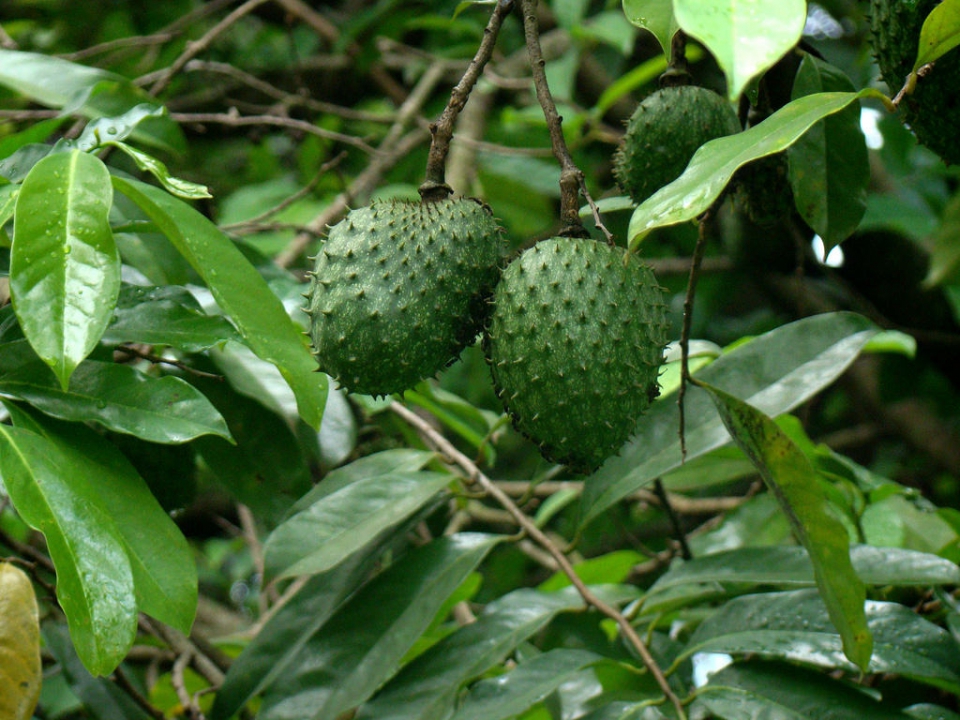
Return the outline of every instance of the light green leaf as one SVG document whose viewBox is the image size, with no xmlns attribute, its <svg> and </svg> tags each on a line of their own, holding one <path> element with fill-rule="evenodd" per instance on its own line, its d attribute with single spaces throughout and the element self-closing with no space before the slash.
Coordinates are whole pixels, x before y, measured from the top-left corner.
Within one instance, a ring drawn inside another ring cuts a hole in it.
<svg viewBox="0 0 960 720">
<path fill-rule="evenodd" d="M 76 650 L 86 668 L 94 675 L 108 675 L 123 659 L 135 640 L 137 628 L 137 610 L 133 574 L 123 541 L 109 509 L 102 507 L 97 491 L 91 494 L 87 486 L 78 488 L 72 477 L 78 470 L 52 441 L 23 428 L 0 425 L 0 474 L 15 508 L 26 523 L 44 535 L 57 573 L 57 597 L 67 619 Z"/>
<path fill-rule="evenodd" d="M 334 718 L 367 700 L 383 682 L 396 672 L 401 658 L 433 620 L 437 611 L 449 595 L 455 591 L 494 545 L 502 539 L 496 536 L 462 533 L 435 540 L 408 553 L 358 591 L 303 647 L 284 673 L 265 694 L 259 715 L 262 720 L 297 720 Z"/>
<path fill-rule="evenodd" d="M 132 135 L 140 124 L 153 118 L 164 117 L 166 112 L 163 106 L 151 103 L 140 103 L 118 116 L 98 118 L 87 124 L 80 136 L 73 144 L 76 148 L 85 152 L 89 152 L 109 143 L 117 143 Z"/>
<path fill-rule="evenodd" d="M 162 443 L 182 443 L 209 433 L 233 441 L 223 418 L 202 393 L 180 378 L 172 376 L 152 377 L 126 365 L 89 360 L 79 366 L 72 376 L 69 389 L 63 390 L 55 383 L 46 368 L 34 362 L 0 377 L 0 395 L 26 401 L 51 416 L 70 421 L 95 421 L 114 431 L 134 435 L 148 441 Z"/>
<path fill-rule="evenodd" d="M 30 578 L 16 566 L 6 562 L 0 562 L 0 716 L 8 720 L 30 720 L 39 699 L 43 672 L 40 651 L 40 629 L 38 604 Z"/>
<path fill-rule="evenodd" d="M 516 716 L 544 698 L 577 673 L 602 661 L 604 657 L 585 650 L 559 648 L 546 652 L 520 664 L 508 673 L 476 683 L 466 696 L 462 704 L 451 720 L 488 720 L 494 718 L 510 718 Z"/>
<path fill-rule="evenodd" d="M 158 159 L 123 142 L 110 140 L 102 144 L 115 146 L 131 157 L 141 171 L 148 172 L 154 176 L 166 190 L 176 196 L 186 199 L 200 199 L 213 197 L 205 186 L 172 176 L 165 164 Z"/>
<path fill-rule="evenodd" d="M 30 414 L 15 406 L 7 406 L 17 426 L 48 441 L 53 449 L 52 463 L 64 474 L 63 480 L 87 507 L 110 517 L 131 567 L 138 609 L 188 634 L 196 612 L 198 591 L 196 569 L 191 548 L 175 523 L 160 505 L 136 470 L 115 446 L 81 423 L 63 423 L 35 414 Z"/>
<path fill-rule="evenodd" d="M 671 41 L 679 27 L 674 12 L 674 0 L 623 0 L 623 10 L 627 20 L 638 27 L 645 29 L 652 33 L 661 45 L 664 55 L 669 56 L 671 52 Z"/>
<path fill-rule="evenodd" d="M 453 477 L 445 473 L 416 472 L 375 475 L 360 479 L 324 497 L 293 515 L 271 533 L 265 545 L 266 574 L 269 579 L 319 573 L 333 567 L 372 541 L 383 532 L 403 522 L 427 503 L 439 492 L 453 481 Z"/>
<path fill-rule="evenodd" d="M 860 103 L 854 103 L 843 110 L 820 121 L 788 149 L 789 177 L 797 209 L 805 221 L 823 240 L 825 254 L 852 234 L 866 211 L 867 183 L 871 179 L 866 142 L 860 126 Z M 810 55 L 806 55 L 800 65 L 793 86 L 793 99 L 820 92 L 854 91 L 853 84 L 844 74 L 829 64 Z"/>
<path fill-rule="evenodd" d="M 218 303 L 231 318 L 248 346 L 261 358 L 276 365 L 295 394 L 301 417 L 315 429 L 319 428 L 326 400 L 327 380 L 324 374 L 316 372 L 316 363 L 298 326 L 291 320 L 279 299 L 273 294 L 262 277 L 237 248 L 214 224 L 185 203 L 154 187 L 135 181 L 113 177 L 115 187 L 137 204 L 177 248 L 206 282 Z"/>
<path fill-rule="evenodd" d="M 815 590 L 800 590 L 743 596 L 729 601 L 698 627 L 674 665 L 699 652 L 755 655 L 850 672 L 858 670 L 844 657 L 840 638 L 832 627 L 822 599 Z M 874 640 L 873 651 L 867 673 L 897 674 L 957 693 L 960 688 L 960 661 L 954 641 L 946 631 L 898 603 L 867 601 L 865 608 L 867 623 Z"/>
<path fill-rule="evenodd" d="M 711 676 L 709 683 L 699 691 L 694 707 L 726 720 L 754 720 L 761 718 L 772 720 L 809 720 L 813 718 L 827 718 L 834 720 L 908 720 L 908 716 L 893 707 L 879 703 L 869 695 L 844 683 L 792 665 L 756 662 L 732 665 Z"/>
<path fill-rule="evenodd" d="M 878 329 L 862 316 L 846 313 L 835 313 L 810 317 L 778 328 L 737 347 L 698 372 L 697 377 L 712 384 L 736 389 L 744 399 L 773 416 L 789 411 L 828 385 L 846 369 Z M 612 505 L 658 477 L 681 466 L 683 462 L 677 437 L 679 417 L 676 402 L 655 402 L 640 420 L 635 435 L 620 452 L 586 480 L 582 502 L 582 524 L 586 523 Z M 696 387 L 690 387 L 685 400 L 686 418 L 687 461 L 728 443 L 729 435 L 707 395 Z"/>
<path fill-rule="evenodd" d="M 108 220 L 113 192 L 107 167 L 95 156 L 75 151 L 49 155 L 34 166 L 23 183 L 15 211 L 15 232 L 10 264 L 10 282 L 13 304 L 25 335 L 38 354 L 56 373 L 62 388 L 66 389 L 73 371 L 98 343 L 113 314 L 120 286 L 120 260 Z"/>
<path fill-rule="evenodd" d="M 129 82 L 120 76 L 97 68 L 88 67 L 44 54 L 0 49 L 0 84 L 40 103 L 52 107 L 61 107 L 69 102 L 77 93 L 90 88 L 102 81 L 118 81 Z"/>
<path fill-rule="evenodd" d="M 800 40 L 806 19 L 806 0 L 673 0 L 674 10 L 678 24 L 682 30 L 705 45 L 726 75 L 729 99 L 736 101 L 750 81 L 772 66 Z"/>
<path fill-rule="evenodd" d="M 944 0 L 933 8 L 925 19 L 921 30 L 917 58 L 912 69 L 915 73 L 921 66 L 935 61 L 951 50 L 960 45 L 960 0 Z"/>
<path fill-rule="evenodd" d="M 719 197 L 737 170 L 744 165 L 757 159 L 778 153 L 788 148 L 818 121 L 849 106 L 853 102 L 866 97 L 884 97 L 878 90 L 864 89 L 857 93 L 816 93 L 792 101 L 761 122 L 743 132 L 710 141 L 697 150 L 683 174 L 676 180 L 662 188 L 638 207 L 631 219 L 628 232 L 630 248 L 635 251 L 645 234 L 654 229 L 693 220 L 707 210 Z"/>
<path fill-rule="evenodd" d="M 851 564 L 848 533 L 830 505 L 818 474 L 806 456 L 770 418 L 749 404 L 715 387 L 699 382 L 711 395 L 724 423 L 736 442 L 753 463 L 790 522 L 794 535 L 807 550 L 811 559 L 817 585 L 827 607 L 831 619 L 842 637 L 844 654 L 865 672 L 870 661 L 872 641 L 864 613 L 865 588 Z"/>
</svg>

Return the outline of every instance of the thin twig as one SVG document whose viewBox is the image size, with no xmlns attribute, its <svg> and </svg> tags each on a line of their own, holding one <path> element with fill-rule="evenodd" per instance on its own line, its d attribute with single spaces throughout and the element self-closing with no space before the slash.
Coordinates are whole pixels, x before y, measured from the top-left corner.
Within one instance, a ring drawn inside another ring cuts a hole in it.
<svg viewBox="0 0 960 720">
<path fill-rule="evenodd" d="M 151 96 L 156 96 L 163 92 L 176 74 L 180 72 L 189 61 L 209 48 L 213 41 L 243 17 L 270 0 L 248 0 L 230 13 L 198 40 L 193 42 L 188 42 L 184 51 L 154 84 L 150 91 Z"/>
<path fill-rule="evenodd" d="M 193 720 L 204 720 L 203 714 L 196 705 L 186 689 L 184 675 L 185 670 L 192 660 L 192 653 L 188 650 L 177 657 L 173 665 L 171 673 L 171 683 L 174 689 L 180 704 Z"/>
<path fill-rule="evenodd" d="M 68 53 L 60 56 L 64 59 L 74 62 L 78 62 L 86 58 L 124 48 L 131 47 L 141 48 L 146 46 L 168 42 L 176 37 L 176 33 L 166 32 L 160 32 L 149 35 L 123 37 L 85 48 L 72 53 Z"/>
<path fill-rule="evenodd" d="M 254 126 L 275 126 L 290 129 L 343 143 L 357 148 L 368 154 L 374 155 L 378 152 L 364 141 L 354 136 L 325 129 L 308 122 L 292 118 L 275 115 L 244 116 L 235 111 L 224 113 L 170 113 L 170 118 L 179 123 L 194 123 L 198 124 L 209 123 L 220 124 L 233 127 Z"/>
<path fill-rule="evenodd" d="M 439 451 L 464 471 L 469 482 L 478 485 L 510 514 L 525 533 L 551 556 L 559 568 L 569 579 L 585 602 L 616 623 L 632 648 L 636 651 L 666 697 L 674 707 L 680 719 L 685 720 L 686 714 L 681 702 L 671 688 L 661 669 L 640 636 L 621 612 L 598 597 L 587 587 L 577 574 L 569 560 L 558 547 L 514 502 L 501 488 L 481 471 L 471 459 L 462 453 L 424 419 L 397 402 L 391 402 L 390 409 L 415 429 Z"/>
<path fill-rule="evenodd" d="M 692 497 L 667 491 L 667 498 L 674 511 L 682 515 L 709 515 L 727 512 L 743 505 L 744 497 Z M 498 486 L 512 497 L 547 497 L 561 491 L 572 490 L 581 494 L 585 485 L 582 481 L 548 481 L 537 483 L 522 481 L 496 481 Z M 645 489 L 640 489 L 626 497 L 631 501 L 662 505 L 661 498 L 655 493 Z"/>
<path fill-rule="evenodd" d="M 164 712 L 150 703 L 136 687 L 132 684 L 120 666 L 113 671 L 113 680 L 125 693 L 131 697 L 138 706 L 156 720 L 164 720 L 165 716 Z"/>
<path fill-rule="evenodd" d="M 164 357 L 148 352 L 143 351 L 131 345 L 120 345 L 115 348 L 115 352 L 119 352 L 129 356 L 145 360 L 154 364 L 165 364 L 179 369 L 194 376 L 220 381 L 224 381 L 224 376 L 199 370 L 180 361 Z"/>
<path fill-rule="evenodd" d="M 560 217 L 562 227 L 560 234 L 565 236 L 580 237 L 588 235 L 579 216 L 579 192 L 583 182 L 583 173 L 574 162 L 569 152 L 563 135 L 562 120 L 558 112 L 547 82 L 544 59 L 539 37 L 540 33 L 537 12 L 538 0 L 522 0 L 522 10 L 525 40 L 537 97 L 546 121 L 554 153 L 561 166 L 560 185 L 561 198 Z"/>
<path fill-rule="evenodd" d="M 498 0 L 493 12 L 484 31 L 483 38 L 477 51 L 467 70 L 452 91 L 450 99 L 439 120 L 430 127 L 432 140 L 427 163 L 424 183 L 419 188 L 421 196 L 424 200 L 444 199 L 454 192 L 445 181 L 445 171 L 446 159 L 456 119 L 466 104 L 471 92 L 493 52 L 503 19 L 509 14 L 514 4 L 513 0 Z"/>
<path fill-rule="evenodd" d="M 222 684 L 224 677 L 224 672 L 215 661 L 201 651 L 196 643 L 179 631 L 149 617 L 141 616 L 140 621 L 141 626 L 148 632 L 164 641 L 178 656 L 190 655 L 192 667 L 212 685 L 218 687 Z"/>
<path fill-rule="evenodd" d="M 591 210 L 593 217 L 595 226 L 601 230 L 609 244 L 614 244 L 614 236 L 604 224 L 598 207 L 594 201 L 586 186 L 585 179 L 581 176 L 580 180 L 581 186 L 581 192 L 586 200 Z"/>
<path fill-rule="evenodd" d="M 666 513 L 671 525 L 676 539 L 679 544 L 682 557 L 686 560 L 690 560 L 693 556 L 677 514 L 674 509 L 665 489 L 661 478 L 656 478 L 654 485 L 654 491 L 660 502 L 661 506 Z"/>
</svg>

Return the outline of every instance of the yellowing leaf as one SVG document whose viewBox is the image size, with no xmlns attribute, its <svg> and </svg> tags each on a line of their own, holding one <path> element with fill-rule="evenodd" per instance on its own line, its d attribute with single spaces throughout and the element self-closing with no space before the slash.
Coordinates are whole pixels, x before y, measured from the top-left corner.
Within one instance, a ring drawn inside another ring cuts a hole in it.
<svg viewBox="0 0 960 720">
<path fill-rule="evenodd" d="M 5 720 L 30 720 L 40 695 L 42 671 L 40 655 L 40 636 L 38 607 L 32 585 L 26 574 L 12 564 L 0 562 L 0 716 Z"/>
</svg>

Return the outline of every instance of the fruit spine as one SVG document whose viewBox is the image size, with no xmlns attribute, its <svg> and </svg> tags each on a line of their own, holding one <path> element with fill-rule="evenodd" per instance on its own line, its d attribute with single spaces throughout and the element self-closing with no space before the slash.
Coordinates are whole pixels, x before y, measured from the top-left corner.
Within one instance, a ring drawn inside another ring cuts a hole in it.
<svg viewBox="0 0 960 720">
<path fill-rule="evenodd" d="M 462 349 L 475 340 L 483 326 L 487 300 L 499 275 L 503 240 L 502 232 L 488 208 L 473 199 L 449 199 L 435 202 L 384 201 L 351 212 L 331 230 L 315 261 L 305 310 L 310 316 L 310 336 L 320 368 L 352 392 L 379 395 L 401 392 L 456 360 Z"/>
<path fill-rule="evenodd" d="M 544 457 L 583 472 L 591 471 L 622 446 L 634 430 L 638 418 L 660 392 L 657 380 L 665 342 L 665 317 L 661 291 L 651 270 L 632 255 L 625 257 L 625 250 L 586 239 L 552 238 L 530 247 L 507 267 L 494 293 L 494 306 L 485 335 L 484 347 L 497 393 L 518 430 L 538 444 Z"/>
</svg>

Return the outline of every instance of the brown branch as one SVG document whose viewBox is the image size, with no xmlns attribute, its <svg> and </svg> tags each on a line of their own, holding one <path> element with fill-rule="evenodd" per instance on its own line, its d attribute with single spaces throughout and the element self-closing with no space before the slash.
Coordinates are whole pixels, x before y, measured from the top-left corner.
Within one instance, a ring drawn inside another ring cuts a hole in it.
<svg viewBox="0 0 960 720">
<path fill-rule="evenodd" d="M 190 656 L 192 667 L 213 686 L 218 687 L 222 684 L 225 674 L 223 669 L 192 640 L 179 631 L 149 617 L 141 616 L 140 624 L 146 631 L 165 642 L 179 657 Z"/>
<path fill-rule="evenodd" d="M 452 91 L 450 99 L 439 120 L 430 127 L 432 138 L 427 164 L 424 183 L 419 188 L 421 196 L 425 201 L 446 199 L 453 191 L 445 181 L 446 159 L 453 133 L 454 123 L 467 101 L 486 64 L 491 57 L 503 20 L 513 8 L 514 0 L 498 0 L 485 29 L 481 43 L 467 70 Z"/>
<path fill-rule="evenodd" d="M 540 44 L 540 33 L 537 12 L 538 0 L 522 0 L 522 10 L 525 39 L 537 97 L 542 109 L 548 128 L 554 153 L 561 166 L 560 187 L 561 198 L 560 217 L 562 227 L 560 235 L 575 237 L 584 237 L 588 235 L 579 217 L 579 193 L 583 180 L 583 173 L 575 164 L 565 142 L 562 129 L 562 121 L 548 85 L 545 70 L 545 62 Z"/>
<path fill-rule="evenodd" d="M 115 347 L 114 352 L 122 353 L 130 357 L 134 357 L 145 360 L 154 364 L 163 364 L 175 367 L 185 372 L 195 376 L 220 381 L 224 381 L 224 376 L 199 370 L 180 361 L 156 355 L 148 351 L 144 351 L 132 345 L 126 344 Z"/>
<path fill-rule="evenodd" d="M 552 557 L 558 567 L 569 579 L 585 602 L 616 623 L 632 648 L 636 651 L 666 697 L 673 706 L 681 720 L 685 720 L 686 714 L 682 704 L 671 688 L 661 669 L 640 636 L 621 612 L 595 595 L 579 577 L 567 557 L 558 547 L 514 502 L 501 488 L 481 471 L 472 460 L 462 453 L 424 419 L 397 402 L 391 402 L 389 409 L 413 427 L 441 453 L 465 472 L 467 481 L 477 485 L 510 514 L 527 535 Z"/>
<path fill-rule="evenodd" d="M 114 681 L 139 707 L 156 720 L 164 720 L 166 716 L 163 711 L 151 704 L 145 696 L 132 684 L 120 666 L 114 670 L 112 677 Z"/>
<path fill-rule="evenodd" d="M 123 37 L 85 48 L 75 52 L 61 55 L 62 58 L 73 62 L 77 62 L 93 56 L 110 52 L 114 50 L 132 47 L 140 48 L 151 45 L 162 44 L 175 38 L 177 33 L 161 31 L 150 35 Z"/>
</svg>

